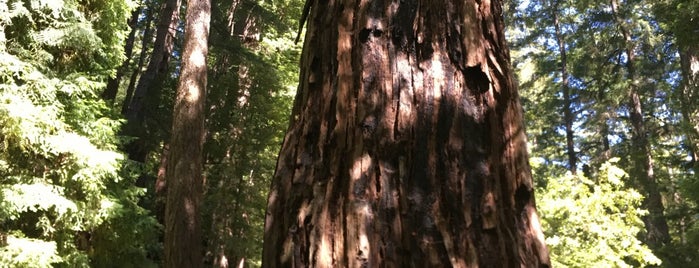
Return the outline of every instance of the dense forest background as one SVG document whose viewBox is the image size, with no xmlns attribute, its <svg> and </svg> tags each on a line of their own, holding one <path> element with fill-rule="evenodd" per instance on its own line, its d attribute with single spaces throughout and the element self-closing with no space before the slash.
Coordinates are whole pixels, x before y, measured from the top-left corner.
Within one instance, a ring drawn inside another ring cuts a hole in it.
<svg viewBox="0 0 699 268">
<path fill-rule="evenodd" d="M 162 231 L 166 185 L 163 174 L 166 163 L 175 88 L 179 76 L 186 2 L 178 0 L 0 0 L 0 267 L 157 267 L 163 259 Z M 555 267 L 631 267 L 653 265 L 668 267 L 699 267 L 699 176 L 699 17 L 699 2 L 690 0 L 530 1 L 512 0 L 505 6 L 512 61 L 517 71 L 528 134 L 531 162 L 537 185 L 537 204 Z M 297 84 L 301 42 L 295 43 L 305 4 L 299 0 L 227 0 L 213 2 L 209 43 L 209 61 L 202 223 L 207 266 L 259 265 L 267 193 Z"/>
</svg>

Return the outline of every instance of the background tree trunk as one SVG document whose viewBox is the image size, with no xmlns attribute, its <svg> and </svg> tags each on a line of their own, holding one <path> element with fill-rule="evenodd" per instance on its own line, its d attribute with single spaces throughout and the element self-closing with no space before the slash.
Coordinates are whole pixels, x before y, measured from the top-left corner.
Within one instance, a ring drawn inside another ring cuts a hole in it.
<svg viewBox="0 0 699 268">
<path fill-rule="evenodd" d="M 560 0 L 555 2 L 552 12 L 554 23 L 556 40 L 559 48 L 560 59 L 561 84 L 563 96 L 563 116 L 566 135 L 566 145 L 568 160 L 568 168 L 574 176 L 577 172 L 577 158 L 575 150 L 574 132 L 573 127 L 574 116 L 572 110 L 572 105 L 568 71 L 567 68 L 567 55 L 565 37 L 561 30 L 561 27 L 558 14 L 559 12 L 559 6 Z"/>
<path fill-rule="evenodd" d="M 269 197 L 263 251 L 263 267 L 359 267 L 378 265 L 389 267 L 545 267 L 549 265 L 548 254 L 536 212 L 520 104 L 509 61 L 509 51 L 505 44 L 501 1 L 452 0 L 348 1 L 312 1 L 302 59 L 300 82 L 289 128 L 282 147 Z"/>
<path fill-rule="evenodd" d="M 165 267 L 187 267 L 194 268 L 202 266 L 203 256 L 200 220 L 200 209 L 203 180 L 202 176 L 203 160 L 202 150 L 205 133 L 204 120 L 207 78 L 207 68 L 206 63 L 211 6 L 210 0 L 190 0 L 187 4 L 187 10 L 185 30 L 185 40 L 183 52 L 181 72 L 174 106 L 172 134 L 167 161 L 166 175 L 167 179 L 167 199 L 165 217 Z"/>
<path fill-rule="evenodd" d="M 145 108 L 147 105 L 148 95 L 159 94 L 151 91 L 155 90 L 159 91 L 161 90 L 158 86 L 168 72 L 168 62 L 173 49 L 176 31 L 179 20 L 179 16 L 180 0 L 164 0 L 160 11 L 159 20 L 156 30 L 156 37 L 151 57 L 145 72 L 140 76 L 139 81 L 129 101 L 125 116 L 128 120 L 125 129 L 127 135 L 137 138 L 128 144 L 126 149 L 129 159 L 140 162 L 144 162 L 147 154 L 151 149 L 143 138 L 146 136 L 144 122 L 147 116 Z M 155 97 L 151 103 L 155 105 L 159 101 Z M 143 186 L 144 182 L 139 182 L 139 186 Z"/>
<path fill-rule="evenodd" d="M 116 71 L 115 76 L 108 79 L 107 85 L 101 94 L 102 99 L 103 99 L 111 104 L 113 104 L 114 101 L 118 92 L 118 89 L 122 78 L 130 64 L 133 53 L 134 44 L 137 30 L 137 25 L 138 19 L 141 14 L 142 8 L 140 7 L 133 11 L 130 19 L 129 20 L 128 24 L 131 29 L 127 38 L 125 42 L 124 49 L 124 53 L 126 58 L 120 67 Z"/>
<path fill-rule="evenodd" d="M 153 21 L 152 10 L 151 6 L 147 6 L 145 11 L 145 16 L 142 22 L 144 24 L 142 33 L 141 46 L 141 50 L 139 54 L 139 58 L 137 63 L 135 67 L 130 76 L 129 83 L 126 89 L 125 93 L 125 97 L 122 103 L 121 114 L 125 116 L 129 110 L 129 105 L 133 96 L 139 75 L 141 72 L 145 63 L 148 53 L 147 53 L 150 42 L 152 38 L 153 31 L 151 27 L 151 22 Z"/>
<path fill-rule="evenodd" d="M 614 17 L 618 25 L 621 32 L 625 47 L 627 76 L 629 83 L 628 95 L 629 99 L 629 115 L 632 128 L 632 148 L 633 166 L 631 176 L 635 177 L 642 186 L 645 193 L 645 198 L 642 205 L 648 210 L 649 214 L 643 217 L 646 228 L 646 241 L 652 249 L 658 249 L 665 244 L 670 242 L 670 238 L 668 225 L 664 215 L 664 207 L 661 194 L 653 170 L 653 160 L 648 135 L 645 124 L 641 96 L 639 92 L 638 77 L 636 71 L 636 56 L 635 51 L 636 47 L 627 26 L 620 16 L 618 0 L 611 0 L 611 5 Z"/>
<path fill-rule="evenodd" d="M 684 121 L 687 140 L 687 145 L 690 156 L 692 157 L 691 164 L 694 169 L 695 173 L 699 172 L 699 109 L 696 108 L 698 103 L 699 93 L 699 49 L 690 45 L 680 49 L 680 55 L 681 69 L 683 76 L 682 94 L 677 98 L 680 100 L 682 117 Z"/>
</svg>

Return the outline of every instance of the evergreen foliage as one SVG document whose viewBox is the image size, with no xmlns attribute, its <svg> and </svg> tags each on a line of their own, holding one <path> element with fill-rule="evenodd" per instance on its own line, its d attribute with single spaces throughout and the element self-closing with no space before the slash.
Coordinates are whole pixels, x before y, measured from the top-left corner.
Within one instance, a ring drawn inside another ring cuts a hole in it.
<svg viewBox="0 0 699 268">
<path fill-rule="evenodd" d="M 589 228 L 599 225 L 611 227 L 606 231 L 618 230 L 617 236 L 638 239 L 629 245 L 646 244 L 646 229 L 635 220 L 615 221 L 616 214 L 604 208 L 580 206 L 598 194 L 597 188 L 609 183 L 602 180 L 612 167 L 626 172 L 623 187 L 611 187 L 605 196 L 627 196 L 633 189 L 641 194 L 641 199 L 627 200 L 626 206 L 633 206 L 637 209 L 646 208 L 648 193 L 643 181 L 638 178 L 633 158 L 639 158 L 634 147 L 628 88 L 633 84 L 640 96 L 653 169 L 670 231 L 671 241 L 653 250 L 651 254 L 660 258 L 663 267 L 695 267 L 698 254 L 695 236 L 697 208 L 696 191 L 690 190 L 697 182 L 693 143 L 695 125 L 684 116 L 696 110 L 696 103 L 682 76 L 679 54 L 695 36 L 696 26 L 696 5 L 691 1 L 620 1 L 616 15 L 611 6 L 612 1 L 515 1 L 511 6 L 512 13 L 509 34 L 513 43 L 513 61 L 518 70 L 531 150 L 541 196 L 538 202 L 542 216 L 549 227 L 548 233 L 553 258 L 562 266 L 582 267 L 597 266 L 637 266 L 654 264 L 647 251 L 637 250 L 635 257 L 616 249 L 620 244 L 614 240 L 597 239 L 585 244 L 565 243 L 591 240 Z M 555 41 L 553 12 L 557 12 L 565 41 L 574 119 L 575 148 L 579 166 L 573 168 L 583 173 L 577 176 L 566 175 L 564 119 L 561 112 L 562 103 L 559 48 Z M 615 15 L 628 30 L 634 48 L 636 80 L 630 81 L 626 53 L 627 45 Z M 556 210 L 587 217 L 584 222 L 575 218 L 561 217 Z M 591 246 L 603 244 L 608 250 L 603 251 Z M 575 231 L 565 230 L 564 226 L 579 228 Z M 560 203 L 579 205 L 562 208 Z M 605 265 L 596 261 L 609 260 Z M 638 214 L 645 221 L 649 217 Z M 610 165 L 610 159 L 618 159 Z"/>
<path fill-rule="evenodd" d="M 133 186 L 133 175 L 120 172 L 124 163 L 123 156 L 117 149 L 119 139 L 116 134 L 121 122 L 97 96 L 107 77 L 121 61 L 126 16 L 134 4 L 128 1 L 91 1 L 88 5 L 75 1 L 47 1 L 10 1 L 1 3 L 0 10 L 3 38 L 0 42 L 0 160 L 0 231 L 1 238 L 0 261 L 12 267 L 81 267 L 106 265 L 114 262 L 147 266 L 146 251 L 154 242 L 155 222 L 148 212 L 137 205 L 138 198 L 145 192 Z"/>
<path fill-rule="evenodd" d="M 629 177 L 624 171 L 615 165 L 619 159 L 612 159 L 602 165 L 599 173 L 593 178 L 587 178 L 582 175 L 567 175 L 556 178 L 548 178 L 546 187 L 540 187 L 538 191 L 539 211 L 541 215 L 548 245 L 551 252 L 552 264 L 556 267 L 640 267 L 660 264 L 660 260 L 636 236 L 644 226 L 640 216 L 647 212 L 639 209 L 643 198 L 639 192 L 627 186 Z M 537 159 L 533 159 L 534 169 L 539 168 Z"/>
<path fill-rule="evenodd" d="M 291 8 L 293 1 L 240 1 L 231 15 L 228 7 L 232 4 L 223 0 L 212 16 L 212 23 L 210 61 L 212 66 L 209 77 L 209 94 L 208 135 L 205 147 L 207 164 L 205 170 L 207 178 L 204 218 L 208 244 L 206 261 L 216 264 L 226 260 L 232 263 L 245 259 L 250 263 L 259 265 L 268 188 L 275 166 L 278 148 L 282 141 L 291 107 L 291 86 L 297 84 L 296 70 L 299 48 L 292 43 L 293 21 L 287 14 L 299 8 Z"/>
</svg>

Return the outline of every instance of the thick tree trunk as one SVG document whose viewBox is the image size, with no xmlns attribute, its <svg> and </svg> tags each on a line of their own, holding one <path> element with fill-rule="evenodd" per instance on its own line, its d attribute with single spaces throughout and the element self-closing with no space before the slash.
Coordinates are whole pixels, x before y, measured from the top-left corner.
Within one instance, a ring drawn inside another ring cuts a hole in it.
<svg viewBox="0 0 699 268">
<path fill-rule="evenodd" d="M 126 134 L 135 137 L 136 140 L 127 145 L 126 151 L 129 155 L 129 159 L 140 162 L 144 162 L 147 154 L 151 150 L 143 139 L 146 135 L 144 121 L 147 115 L 145 109 L 148 95 L 159 94 L 151 91 L 156 90 L 161 90 L 158 86 L 164 79 L 168 71 L 168 62 L 173 49 L 177 25 L 179 22 L 179 14 L 180 0 L 165 0 L 161 9 L 158 25 L 156 29 L 156 37 L 151 57 L 145 72 L 140 76 L 139 81 L 134 91 L 125 114 L 128 120 L 125 128 Z M 153 99 L 151 103 L 157 103 L 157 100 Z"/>
<path fill-rule="evenodd" d="M 173 114 L 173 126 L 166 171 L 167 185 L 167 199 L 165 217 L 165 267 L 185 267 L 192 268 L 201 267 L 203 263 L 203 256 L 200 219 L 200 207 L 202 196 L 203 176 L 202 178 L 203 159 L 202 150 L 205 133 L 204 121 L 207 77 L 206 59 L 208 51 L 208 40 L 211 6 L 210 0 L 190 0 L 187 4 L 187 11 L 185 29 L 185 38 L 182 57 L 182 65 Z"/>
<path fill-rule="evenodd" d="M 124 48 L 124 53 L 126 58 L 122 64 L 117 70 L 115 76 L 108 79 L 107 85 L 101 94 L 102 99 L 103 99 L 112 105 L 116 97 L 121 80 L 127 69 L 128 68 L 132 58 L 134 45 L 137 28 L 136 26 L 142 10 L 140 7 L 133 11 L 130 19 L 129 20 L 128 24 L 131 29 L 125 43 Z"/>
<path fill-rule="evenodd" d="M 644 118 L 640 93 L 638 91 L 638 79 L 636 71 L 635 46 L 630 33 L 625 23 L 620 17 L 618 10 L 618 0 L 611 0 L 611 5 L 613 13 L 624 39 L 625 51 L 627 58 L 626 66 L 629 83 L 629 93 L 628 91 L 630 120 L 632 127 L 632 158 L 634 165 L 630 174 L 638 180 L 644 189 L 645 195 L 643 205 L 650 213 L 642 218 L 646 228 L 646 237 L 645 241 L 654 249 L 658 249 L 670 241 L 669 230 L 667 222 L 664 215 L 664 207 L 661 194 L 656 180 L 654 175 L 653 164 L 653 160 Z"/>
<path fill-rule="evenodd" d="M 564 123 L 566 135 L 566 144 L 569 169 L 573 175 L 577 173 L 577 159 L 575 149 L 573 123 L 572 103 L 570 94 L 569 75 L 567 69 L 567 53 L 566 49 L 565 38 L 561 30 L 558 12 L 560 0 L 555 2 L 552 12 L 555 29 L 555 35 L 559 49 L 561 64 L 560 68 L 561 74 L 561 84 L 563 96 L 563 107 Z"/>
<path fill-rule="evenodd" d="M 362 267 L 366 266 L 399 267 L 544 267 L 549 265 L 548 254 L 536 212 L 521 111 L 504 38 L 501 1 L 453 0 L 347 1 L 312 1 L 301 65 L 300 83 L 289 128 L 282 147 L 269 197 L 263 249 L 263 267 Z"/>
</svg>

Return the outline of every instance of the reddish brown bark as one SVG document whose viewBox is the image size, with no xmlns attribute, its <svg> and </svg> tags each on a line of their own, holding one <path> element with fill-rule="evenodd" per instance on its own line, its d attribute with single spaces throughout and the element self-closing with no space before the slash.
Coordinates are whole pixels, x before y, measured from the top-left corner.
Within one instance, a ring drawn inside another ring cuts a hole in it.
<svg viewBox="0 0 699 268">
<path fill-rule="evenodd" d="M 550 263 L 536 211 L 519 99 L 513 77 L 504 36 L 501 1 L 452 0 L 347 1 L 312 1 L 301 65 L 300 83 L 292 115 L 292 121 L 282 146 L 269 198 L 263 250 L 263 267 L 476 267 L 546 267 Z"/>
<path fill-rule="evenodd" d="M 207 78 L 207 68 L 206 61 L 211 8 L 210 0 L 190 0 L 187 4 L 187 12 L 185 26 L 185 38 L 183 47 L 181 71 L 174 105 L 172 134 L 169 146 L 169 155 L 165 172 L 167 180 L 167 198 L 165 216 L 165 237 L 164 241 L 165 253 L 164 267 L 187 267 L 192 268 L 201 267 L 203 263 L 203 256 L 201 232 L 200 208 L 202 196 L 203 178 L 203 159 L 202 150 L 205 132 L 204 120 Z"/>
<path fill-rule="evenodd" d="M 169 144 L 165 143 L 162 147 L 159 164 L 156 176 L 154 191 L 155 189 L 155 203 L 152 209 L 159 224 L 165 224 L 165 213 L 167 194 L 167 181 L 166 172 L 168 164 L 169 150 Z"/>
</svg>

